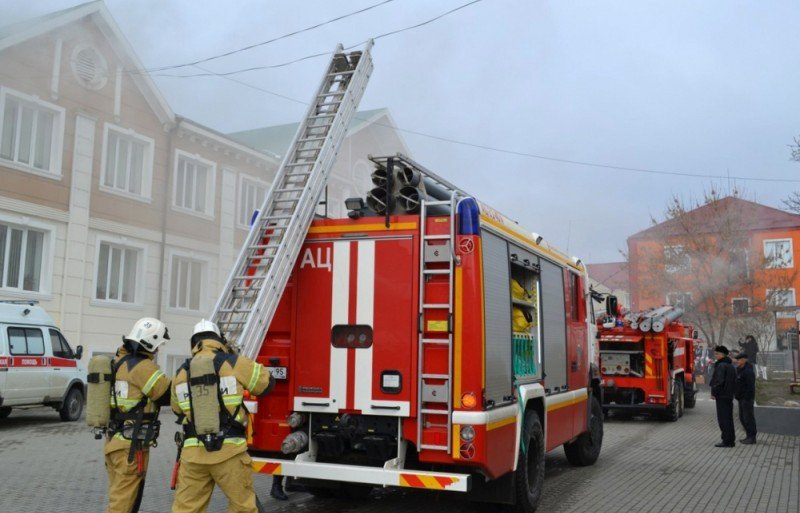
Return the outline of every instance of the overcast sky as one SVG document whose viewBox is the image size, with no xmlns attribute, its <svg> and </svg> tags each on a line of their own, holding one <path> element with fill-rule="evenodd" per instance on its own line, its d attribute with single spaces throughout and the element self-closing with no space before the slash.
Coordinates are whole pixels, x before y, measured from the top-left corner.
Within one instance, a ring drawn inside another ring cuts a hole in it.
<svg viewBox="0 0 800 513">
<path fill-rule="evenodd" d="M 399 128 L 476 144 L 549 157 L 663 171 L 709 175 L 793 179 L 796 183 L 733 181 L 753 199 L 776 208 L 790 191 L 800 188 L 800 163 L 790 162 L 788 144 L 799 134 L 800 50 L 800 1 L 557 1 L 485 0 L 428 25 L 378 40 L 374 49 L 375 70 L 360 108 L 389 108 Z M 671 195 L 696 199 L 712 186 L 728 189 L 729 180 L 649 174 L 555 162 L 450 143 L 405 132 L 413 157 L 550 241 L 589 262 L 618 261 L 628 236 L 649 226 L 651 216 L 661 216 Z M 107 0 L 107 5 L 146 67 L 184 63 L 262 41 L 380 2 L 376 0 L 325 1 L 259 0 Z M 297 121 L 305 112 L 304 106 L 217 77 L 177 78 L 155 76 L 155 81 L 175 112 L 224 132 Z M 379 34 L 419 23 L 463 4 L 469 0 L 395 0 L 375 9 L 285 40 L 202 65 L 217 72 L 275 63 L 333 49 L 338 41 L 348 46 Z M 234 78 L 273 92 L 308 101 L 317 87 L 327 60 L 324 56 L 277 69 L 238 74 Z M 79 4 L 74 0 L 0 0 L 0 25 Z M 182 75 L 199 72 L 195 67 L 168 72 Z"/>
</svg>

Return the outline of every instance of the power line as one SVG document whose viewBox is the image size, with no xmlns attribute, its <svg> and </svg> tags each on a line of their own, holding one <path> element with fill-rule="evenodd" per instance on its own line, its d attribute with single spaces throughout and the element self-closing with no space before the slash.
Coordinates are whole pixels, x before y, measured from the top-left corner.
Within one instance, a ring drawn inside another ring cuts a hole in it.
<svg viewBox="0 0 800 513">
<path fill-rule="evenodd" d="M 331 52 L 320 52 L 277 64 L 257 66 L 225 72 L 213 72 L 208 70 L 204 73 L 178 75 L 170 74 L 153 74 L 152 76 L 180 78 L 190 78 L 212 76 L 226 77 L 247 72 L 285 67 L 299 62 L 327 55 L 331 55 Z M 369 39 L 377 40 L 421 27 L 427 25 L 465 8 L 483 1 L 484 0 L 473 0 L 434 17 L 413 25 L 381 34 Z M 344 50 L 348 50 L 363 45 L 368 39 L 349 46 Z"/>
<path fill-rule="evenodd" d="M 593 162 L 560 158 L 501 148 L 449 138 L 437 135 L 375 122 L 374 124 L 399 131 L 449 143 L 500 153 L 568 164 L 632 172 L 693 178 L 714 179 L 731 179 L 745 181 L 777 183 L 800 183 L 800 180 L 792 179 L 756 177 L 749 177 L 668 171 L 645 168 L 630 167 Z M 310 104 L 307 102 L 271 91 L 249 83 L 224 75 L 218 75 L 204 68 L 197 66 L 201 70 L 209 72 L 211 76 L 217 76 L 255 90 L 305 106 Z M 366 121 L 366 119 L 360 118 L 356 114 L 357 120 Z"/>
<path fill-rule="evenodd" d="M 279 36 L 269 40 L 253 44 L 237 49 L 190 62 L 179 64 L 157 67 L 139 71 L 140 72 L 155 72 L 181 68 L 200 64 L 226 57 L 255 48 L 266 45 L 306 32 L 310 31 L 335 22 L 370 10 L 394 1 L 396 0 L 385 0 L 378 3 L 331 19 L 302 29 Z"/>
</svg>

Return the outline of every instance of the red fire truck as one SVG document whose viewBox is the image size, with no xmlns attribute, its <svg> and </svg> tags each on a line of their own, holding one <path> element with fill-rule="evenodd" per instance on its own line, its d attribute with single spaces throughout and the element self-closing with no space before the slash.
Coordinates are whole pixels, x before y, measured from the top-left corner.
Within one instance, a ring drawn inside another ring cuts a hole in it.
<svg viewBox="0 0 800 513">
<path fill-rule="evenodd" d="M 677 421 L 683 414 L 685 408 L 695 407 L 697 389 L 694 371 L 694 347 L 697 342 L 697 334 L 693 327 L 679 322 L 684 310 L 676 307 L 666 306 L 637 313 L 625 312 L 616 305 L 616 298 L 610 296 L 607 300 L 607 315 L 598 321 L 598 331 L 603 393 L 603 412 L 614 411 L 657 412 L 670 421 Z"/>
<path fill-rule="evenodd" d="M 314 494 L 333 487 L 356 495 L 379 485 L 471 493 L 477 499 L 515 505 L 517 511 L 534 512 L 542 490 L 545 452 L 563 446 L 572 465 L 592 465 L 599 456 L 603 434 L 600 379 L 593 344 L 595 334 L 585 268 L 580 260 L 566 256 L 532 233 L 402 155 L 377 158 L 369 209 L 358 199 L 348 200 L 349 218 L 315 220 L 308 232 L 257 358 L 279 379 L 271 393 L 254 404 L 250 449 L 257 472 L 298 477 Z"/>
</svg>

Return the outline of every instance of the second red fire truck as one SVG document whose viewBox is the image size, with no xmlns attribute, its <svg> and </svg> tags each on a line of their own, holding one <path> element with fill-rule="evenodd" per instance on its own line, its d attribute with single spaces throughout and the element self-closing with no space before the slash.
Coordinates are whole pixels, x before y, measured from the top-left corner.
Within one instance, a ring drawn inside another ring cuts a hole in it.
<svg viewBox="0 0 800 513">
<path fill-rule="evenodd" d="M 697 334 L 693 327 L 679 322 L 684 310 L 676 307 L 665 306 L 638 313 L 625 312 L 616 304 L 616 298 L 610 296 L 607 300 L 607 315 L 598 321 L 598 331 L 603 393 L 603 412 L 614 411 L 655 412 L 668 420 L 675 421 L 682 416 L 685 408 L 695 407 L 697 389 L 695 381 L 694 362 L 694 347 L 697 342 Z"/>
</svg>

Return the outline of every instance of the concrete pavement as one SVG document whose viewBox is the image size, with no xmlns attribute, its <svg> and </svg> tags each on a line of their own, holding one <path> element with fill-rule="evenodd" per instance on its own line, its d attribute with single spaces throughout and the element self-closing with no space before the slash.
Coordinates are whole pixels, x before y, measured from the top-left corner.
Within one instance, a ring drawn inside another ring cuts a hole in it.
<svg viewBox="0 0 800 513">
<path fill-rule="evenodd" d="M 609 418 L 606 423 L 604 448 L 597 465 L 584 468 L 571 468 L 560 449 L 548 454 L 545 489 L 539 511 L 558 513 L 601 512 L 700 512 L 797 513 L 800 509 L 800 437 L 760 435 L 758 445 L 723 449 L 712 447 L 719 439 L 712 401 L 702 394 L 697 406 L 676 423 L 640 418 L 633 419 Z M 53 410 L 14 411 L 8 419 L 0 421 L 0 511 L 10 513 L 39 511 L 95 513 L 105 511 L 106 478 L 102 454 L 102 442 L 93 440 L 84 423 L 61 423 Z M 439 512 L 477 513 L 497 510 L 494 506 L 468 503 L 455 494 L 393 489 L 377 490 L 365 501 L 320 500 L 303 493 L 293 493 L 288 503 L 277 502 L 268 497 L 270 477 L 255 475 L 255 485 L 269 512 L 326 512 L 391 513 L 412 510 L 416 513 Z M 173 493 L 167 488 L 175 455 L 172 434 L 175 428 L 170 414 L 163 410 L 161 444 L 153 451 L 141 513 L 162 513 L 170 510 Z M 227 511 L 224 496 L 216 490 L 208 512 L 214 513 Z"/>
</svg>

